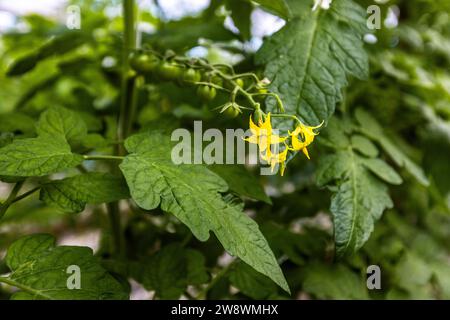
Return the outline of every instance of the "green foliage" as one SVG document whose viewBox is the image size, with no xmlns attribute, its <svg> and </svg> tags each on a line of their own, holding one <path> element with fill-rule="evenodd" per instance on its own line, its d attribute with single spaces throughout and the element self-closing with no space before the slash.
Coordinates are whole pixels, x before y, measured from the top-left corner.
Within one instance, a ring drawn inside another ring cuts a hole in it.
<svg viewBox="0 0 450 320">
<path fill-rule="evenodd" d="M 42 176 L 61 171 L 81 164 L 83 160 L 83 156 L 72 153 L 69 145 L 64 138 L 57 136 L 40 136 L 42 137 L 17 140 L 1 149 L 0 160 L 0 175 L 9 176 L 18 176 L 22 177 L 37 176 Z"/>
<path fill-rule="evenodd" d="M 185 249 L 179 244 L 173 243 L 163 248 L 148 261 L 134 267 L 136 273 L 135 277 L 149 290 L 155 290 L 157 296 L 162 299 L 178 299 L 186 289 L 188 284 L 199 285 L 207 282 L 209 279 L 205 266 L 205 259 L 202 254 L 198 251 L 190 249 Z"/>
<path fill-rule="evenodd" d="M 124 181 L 121 177 L 117 177 L 107 173 L 87 173 L 59 180 L 54 180 L 42 185 L 40 193 L 40 199 L 48 205 L 58 208 L 65 212 L 72 213 L 77 213 L 83 211 L 87 203 L 92 204 L 96 204 L 107 203 L 129 198 L 129 191 Z"/>
<path fill-rule="evenodd" d="M 15 17 L 16 27 L 1 29 L 0 42 L 0 253 L 0 295 L 0 299 L 126 299 L 140 296 L 167 299 L 450 299 L 450 165 L 450 30 L 449 5 L 444 1 L 420 0 L 395 0 L 400 14 L 397 27 L 389 27 L 383 23 L 393 2 L 377 3 L 381 10 L 381 29 L 367 30 L 367 9 L 374 1 L 333 0 L 328 9 L 314 0 L 213 0 L 203 11 L 174 20 L 158 5 L 144 10 L 137 1 L 72 1 L 82 12 L 82 29 L 72 32 L 55 17 L 34 14 Z M 251 162 L 256 154 L 245 154 L 249 165 L 177 164 L 172 161 L 174 145 L 169 137 L 174 129 L 186 129 L 193 138 L 190 152 L 213 145 L 196 140 L 194 120 L 202 120 L 202 130 L 252 129 L 246 146 L 258 144 L 265 165 L 281 164 L 284 175 L 262 176 Z M 381 290 L 367 289 L 367 266 L 376 265 L 381 268 Z M 280 30 L 261 39 L 255 34 L 267 34 L 269 25 L 254 10 L 259 8 L 274 15 Z M 81 290 L 70 290 L 67 285 L 73 280 L 70 266 L 80 267 Z M 55 243 L 83 243 L 84 247 L 59 246 Z M 269 153 L 266 143 L 282 147 Z M 274 130 L 261 134 L 260 128 Z"/>
<path fill-rule="evenodd" d="M 201 165 L 175 165 L 170 158 L 170 145 L 161 134 L 144 133 L 139 135 L 130 137 L 126 142 L 126 148 L 131 154 L 127 156 L 120 166 L 130 188 L 131 196 L 142 209 L 151 210 L 161 205 L 162 210 L 173 214 L 191 229 L 194 235 L 201 241 L 206 241 L 209 237 L 209 230 L 213 231 L 226 250 L 231 254 L 240 258 L 258 271 L 270 277 L 285 290 L 289 291 L 286 281 L 266 240 L 260 232 L 256 223 L 239 210 L 222 199 L 220 192 L 226 192 L 228 187 L 225 181 Z M 160 145 L 154 149 L 153 145 L 157 140 Z"/>
<path fill-rule="evenodd" d="M 266 41 L 255 57 L 259 63 L 265 65 L 265 73 L 268 78 L 273 79 L 271 86 L 283 99 L 289 111 L 298 115 L 310 125 L 320 124 L 323 120 L 327 121 L 334 112 L 336 103 L 342 99 L 341 89 L 347 85 L 347 74 L 362 78 L 366 78 L 368 74 L 368 59 L 361 38 L 364 31 L 365 22 L 363 9 L 351 1 L 340 0 L 334 2 L 332 8 L 328 11 L 318 11 L 312 14 L 307 5 L 311 1 L 307 1 L 294 14 L 295 18 L 289 21 L 285 27 Z M 287 129 L 291 126 L 284 124 Z"/>
<path fill-rule="evenodd" d="M 53 300 L 64 299 L 98 299 L 102 300 L 109 299 L 128 299 L 127 289 L 102 267 L 98 259 L 94 257 L 90 248 L 83 247 L 55 246 L 55 240 L 52 236 L 43 234 L 24 237 L 16 241 L 9 247 L 6 259 L 7 266 L 12 270 L 11 274 L 6 280 L 0 277 L 0 281 L 17 287 L 22 290 L 14 294 L 13 298 L 30 300 L 41 299 L 49 299 Z M 67 286 L 68 276 L 66 271 L 71 265 L 76 265 L 82 270 L 81 279 L 81 290 L 70 290 Z"/>
<path fill-rule="evenodd" d="M 51 136 L 56 135 L 65 137 L 69 141 L 76 139 L 80 139 L 84 137 L 87 133 L 87 128 L 82 117 L 75 112 L 61 107 L 57 108 L 51 108 L 45 111 L 41 116 L 37 125 L 37 133 L 42 136 L 46 135 Z"/>
</svg>

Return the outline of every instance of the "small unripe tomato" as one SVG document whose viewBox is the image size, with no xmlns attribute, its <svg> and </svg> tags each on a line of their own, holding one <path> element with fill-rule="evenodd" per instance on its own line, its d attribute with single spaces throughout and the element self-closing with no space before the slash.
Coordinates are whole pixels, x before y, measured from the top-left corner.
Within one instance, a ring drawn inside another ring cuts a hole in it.
<svg viewBox="0 0 450 320">
<path fill-rule="evenodd" d="M 221 77 L 217 76 L 213 76 L 210 80 L 210 82 L 217 85 L 221 87 L 223 87 L 223 79 Z"/>
<path fill-rule="evenodd" d="M 225 108 L 224 114 L 229 118 L 236 118 L 239 114 L 240 112 L 238 108 L 232 106 L 226 109 Z"/>
<path fill-rule="evenodd" d="M 243 89 L 244 85 L 244 81 L 242 79 L 238 78 L 239 79 L 232 80 L 236 83 L 234 84 L 233 84 L 228 81 L 225 82 L 225 87 L 229 90 L 234 90 L 235 86 L 236 85 Z"/>
<path fill-rule="evenodd" d="M 182 73 L 182 68 L 169 62 L 164 62 L 159 66 L 158 71 L 158 73 L 162 79 L 167 80 L 175 80 L 179 78 Z"/>
<path fill-rule="evenodd" d="M 199 72 L 192 68 L 187 68 L 183 73 L 182 80 L 186 82 L 197 82 L 201 81 L 201 75 Z"/>
<path fill-rule="evenodd" d="M 243 88 L 244 86 L 244 81 L 241 79 L 239 78 L 235 80 L 236 84 L 240 87 Z"/>
<path fill-rule="evenodd" d="M 202 99 L 205 101 L 209 101 L 213 100 L 216 96 L 216 90 L 215 88 L 204 85 L 202 85 L 198 87 L 197 91 L 197 95 Z"/>
<path fill-rule="evenodd" d="M 159 65 L 160 61 L 158 57 L 152 54 L 140 53 L 133 53 L 130 55 L 130 59 L 129 61 L 130 65 L 133 69 L 139 73 L 148 73 L 153 71 L 156 70 Z"/>
</svg>

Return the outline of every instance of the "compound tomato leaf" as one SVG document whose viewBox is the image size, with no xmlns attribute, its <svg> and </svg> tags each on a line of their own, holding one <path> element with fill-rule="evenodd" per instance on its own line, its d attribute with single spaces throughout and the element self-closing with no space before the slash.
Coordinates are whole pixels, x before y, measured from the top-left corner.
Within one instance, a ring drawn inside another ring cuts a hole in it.
<svg viewBox="0 0 450 320">
<path fill-rule="evenodd" d="M 18 140 L 0 149 L 0 175 L 9 176 L 18 176 L 22 177 L 37 176 L 42 176 L 61 171 L 74 167 L 82 163 L 83 157 L 80 155 L 72 153 L 69 145 L 64 138 L 57 136 L 42 136 L 42 137 Z"/>
<path fill-rule="evenodd" d="M 61 107 L 52 107 L 42 113 L 37 124 L 37 133 L 40 135 L 59 135 L 65 137 L 69 141 L 78 140 L 87 135 L 87 127 L 83 120 L 83 118 L 74 111 Z"/>
<path fill-rule="evenodd" d="M 429 181 L 422 168 L 415 163 L 398 148 L 387 136 L 382 127 L 373 116 L 361 109 L 357 109 L 355 112 L 355 117 L 360 126 L 359 130 L 372 140 L 378 143 L 394 162 L 397 165 L 407 170 L 411 175 L 415 177 L 418 182 L 425 186 L 429 186 Z"/>
<path fill-rule="evenodd" d="M 0 278 L 0 282 L 4 282 L 21 290 L 11 298 L 16 299 L 51 300 L 80 299 L 85 300 L 128 299 L 129 293 L 125 287 L 102 267 L 98 259 L 93 256 L 92 249 L 86 247 L 64 246 L 55 246 L 55 239 L 49 235 L 38 234 L 24 237 L 14 242 L 7 251 L 6 262 L 12 273 L 6 278 Z M 79 270 L 80 289 L 70 291 L 68 284 L 72 284 L 70 276 L 76 272 L 68 270 Z"/>
<path fill-rule="evenodd" d="M 286 111 L 290 114 L 298 114 L 308 125 L 319 125 L 323 120 L 327 121 L 334 112 L 336 103 L 340 101 L 342 97 L 341 89 L 347 85 L 347 76 L 351 75 L 362 79 L 368 77 L 368 57 L 363 47 L 362 37 L 366 29 L 365 12 L 361 7 L 352 1 L 346 0 L 334 0 L 329 10 L 318 10 L 312 13 L 311 9 L 292 12 L 296 16 L 291 20 L 278 32 L 265 41 L 262 47 L 257 53 L 256 62 L 265 66 L 265 74 L 272 82 L 269 88 L 279 94 L 284 102 Z M 292 120 L 279 120 L 276 128 L 285 129 L 292 129 Z M 269 106 L 272 110 L 276 109 L 275 101 L 269 100 Z"/>
<path fill-rule="evenodd" d="M 108 203 L 129 198 L 129 193 L 128 188 L 123 178 L 106 173 L 89 173 L 50 182 L 42 185 L 40 193 L 40 199 L 48 205 L 58 208 L 66 212 L 73 213 L 77 213 L 83 211 L 87 203 L 94 204 Z"/>
<path fill-rule="evenodd" d="M 175 165 L 170 159 L 170 145 L 164 143 L 164 137 L 160 134 L 147 133 L 131 137 L 125 144 L 129 152 L 138 151 L 125 157 L 120 167 L 127 181 L 132 197 L 141 208 L 149 210 L 154 209 L 160 205 L 162 210 L 173 214 L 191 229 L 194 235 L 201 241 L 206 241 L 209 237 L 209 232 L 213 231 L 226 250 L 231 254 L 238 257 L 258 271 L 266 275 L 285 290 L 289 292 L 289 288 L 280 268 L 266 240 L 260 231 L 257 224 L 236 206 L 224 201 L 220 193 L 228 189 L 226 182 L 217 175 L 200 165 Z M 168 157 L 151 149 L 153 144 L 146 141 L 156 141 L 161 145 L 166 145 Z"/>
<path fill-rule="evenodd" d="M 374 228 L 374 224 L 381 216 L 385 209 L 392 208 L 393 204 L 388 192 L 386 185 L 380 181 L 369 172 L 366 166 L 366 162 L 374 159 L 366 159 L 360 157 L 351 150 L 346 151 L 340 151 L 322 158 L 317 169 L 317 184 L 322 185 L 329 184 L 336 180 L 336 186 L 332 198 L 330 210 L 332 212 L 334 220 L 334 231 L 337 256 L 341 257 L 350 254 L 358 250 L 368 239 Z M 386 174 L 382 174 L 384 179 L 398 183 L 399 176 L 392 170 Z M 383 171 L 387 168 L 383 166 Z"/>
</svg>

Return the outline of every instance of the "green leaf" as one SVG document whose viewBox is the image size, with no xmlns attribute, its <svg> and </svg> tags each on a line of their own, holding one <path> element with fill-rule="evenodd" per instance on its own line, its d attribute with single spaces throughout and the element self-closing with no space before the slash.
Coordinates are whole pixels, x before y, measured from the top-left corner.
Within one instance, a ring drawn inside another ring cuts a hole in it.
<svg viewBox="0 0 450 320">
<path fill-rule="evenodd" d="M 75 213 L 83 211 L 87 203 L 96 204 L 107 203 L 129 198 L 129 192 L 125 181 L 120 177 L 105 173 L 88 173 L 68 178 L 53 181 L 42 185 L 40 193 L 40 199 L 48 205 L 56 207 L 66 212 L 73 212 Z"/>
<path fill-rule="evenodd" d="M 74 111 L 61 107 L 52 107 L 42 113 L 37 124 L 37 133 L 40 135 L 50 135 L 48 136 L 58 135 L 66 138 L 68 141 L 79 140 L 87 135 L 87 128 L 81 116 L 80 116 Z"/>
<path fill-rule="evenodd" d="M 231 284 L 237 288 L 241 291 L 246 295 L 254 299 L 263 299 L 267 298 L 272 294 L 277 292 L 277 288 L 275 284 L 267 277 L 257 272 L 246 264 L 244 263 L 240 263 L 235 265 L 229 273 L 229 277 Z"/>
<path fill-rule="evenodd" d="M 183 293 L 188 285 L 198 285 L 207 282 L 209 278 L 205 268 L 205 259 L 201 253 L 195 250 L 189 249 L 184 249 L 179 243 L 173 243 L 164 247 L 153 256 L 139 265 L 136 276 L 138 281 L 142 283 L 147 290 L 155 290 L 158 297 L 162 299 L 178 299 Z"/>
<path fill-rule="evenodd" d="M 217 174 L 226 181 L 231 191 L 235 192 L 240 195 L 248 197 L 252 199 L 263 201 L 271 205 L 271 200 L 266 194 L 258 178 L 247 170 L 244 166 L 238 165 L 211 165 L 207 167 Z"/>
<path fill-rule="evenodd" d="M 373 158 L 377 157 L 379 153 L 378 149 L 370 140 L 365 137 L 361 135 L 353 135 L 351 138 L 351 143 L 353 148 L 358 151 L 362 154 L 368 157 Z"/>
<path fill-rule="evenodd" d="M 290 9 L 285 0 L 253 0 L 251 1 L 257 3 L 260 5 L 265 9 L 270 12 L 275 14 L 285 19 L 287 19 L 291 17 L 291 13 Z M 246 1 L 250 1 L 248 0 L 243 0 Z"/>
<path fill-rule="evenodd" d="M 201 241 L 206 241 L 209 237 L 209 231 L 213 231 L 226 250 L 231 254 L 240 258 L 258 271 L 268 276 L 285 290 L 290 291 L 280 268 L 267 242 L 261 233 L 257 224 L 234 205 L 226 202 L 222 198 L 219 192 L 225 192 L 228 188 L 226 182 L 214 173 L 199 165 L 174 165 L 170 158 L 170 144 L 165 137 L 160 134 L 145 133 L 128 138 L 125 145 L 128 151 L 132 153 L 126 157 L 120 166 L 130 188 L 132 197 L 140 207 L 149 210 L 154 209 L 160 205 L 162 210 L 173 214 L 191 229 L 194 235 Z"/>
<path fill-rule="evenodd" d="M 50 235 L 36 235 L 26 236 L 16 241 L 9 247 L 6 257 L 6 263 L 12 272 L 8 277 L 6 281 L 0 280 L 18 288 L 22 291 L 14 295 L 13 299 L 49 299 L 53 300 L 68 299 L 80 299 L 84 300 L 93 299 L 128 299 L 128 292 L 119 282 L 102 267 L 90 248 L 86 247 L 62 246 L 55 246 L 55 239 Z M 73 290 L 68 289 L 67 284 L 72 273 L 67 273 L 69 266 L 78 266 L 80 270 L 81 289 Z"/>
<path fill-rule="evenodd" d="M 269 88 L 279 94 L 285 105 L 286 112 L 290 114 L 296 114 L 304 120 L 308 125 L 319 125 L 323 120 L 327 121 L 334 112 L 336 103 L 342 99 L 341 89 L 347 85 L 347 76 L 352 75 L 361 79 L 368 77 L 368 58 L 363 46 L 362 36 L 365 31 L 365 11 L 358 5 L 352 1 L 346 0 L 334 0 L 329 10 L 319 10 L 312 12 L 310 8 L 293 12 L 296 17 L 289 21 L 284 28 L 265 41 L 261 49 L 257 52 L 256 63 L 266 65 L 265 74 L 272 82 Z M 290 129 L 292 125 L 292 120 L 280 120 L 276 127 L 282 129 Z M 269 100 L 269 105 L 273 111 L 276 107 L 274 101 Z"/>
<path fill-rule="evenodd" d="M 402 179 L 394 169 L 381 159 L 364 159 L 362 162 L 364 166 L 365 166 L 374 174 L 383 180 L 389 183 L 396 185 L 400 184 L 404 181 Z"/>
<path fill-rule="evenodd" d="M 25 177 L 30 176 L 42 176 L 61 171 L 81 164 L 83 160 L 83 156 L 72 153 L 68 144 L 65 139 L 57 136 L 40 137 L 28 139 L 16 140 L 12 143 L 0 149 L 0 175 Z"/>
<path fill-rule="evenodd" d="M 52 38 L 35 51 L 16 60 L 9 68 L 7 72 L 8 77 L 21 75 L 30 71 L 41 61 L 55 55 L 62 55 L 77 48 L 87 40 L 80 31 L 70 31 Z"/>
<path fill-rule="evenodd" d="M 339 151 L 334 154 L 328 155 L 322 158 L 317 169 L 317 184 L 324 185 L 336 181 L 336 187 L 333 194 L 330 209 L 333 215 L 334 221 L 334 230 L 337 255 L 341 257 L 352 253 L 358 250 L 368 239 L 374 228 L 374 224 L 381 216 L 384 210 L 393 206 L 392 200 L 390 199 L 386 185 L 381 182 L 370 173 L 366 168 L 366 162 L 370 162 L 370 159 L 361 158 L 351 150 L 346 151 Z M 382 173 L 384 178 L 398 182 L 398 176 L 393 176 L 392 172 L 385 168 L 387 165 L 382 168 L 389 171 Z M 379 161 L 376 165 L 380 166 Z"/>
<path fill-rule="evenodd" d="M 251 36 L 251 14 L 254 7 L 248 2 L 243 2 L 239 0 L 227 0 L 227 7 L 231 12 L 231 17 L 235 25 L 238 29 L 243 40 L 249 40 Z"/>
<path fill-rule="evenodd" d="M 308 293 L 312 294 L 320 299 L 336 299 L 340 300 L 361 299 L 368 299 L 368 295 L 367 291 L 365 278 L 362 277 L 357 273 L 352 272 L 348 267 L 340 264 L 329 266 L 319 264 L 313 264 L 304 269 L 306 270 L 305 278 L 303 284 L 303 290 Z"/>
<path fill-rule="evenodd" d="M 392 159 L 397 165 L 404 168 L 418 180 L 423 186 L 428 186 L 429 182 L 423 170 L 404 154 L 399 149 L 386 135 L 380 124 L 367 112 L 361 109 L 357 109 L 355 113 L 355 117 L 360 125 L 359 130 L 371 139 L 379 143 L 384 150 Z"/>
</svg>

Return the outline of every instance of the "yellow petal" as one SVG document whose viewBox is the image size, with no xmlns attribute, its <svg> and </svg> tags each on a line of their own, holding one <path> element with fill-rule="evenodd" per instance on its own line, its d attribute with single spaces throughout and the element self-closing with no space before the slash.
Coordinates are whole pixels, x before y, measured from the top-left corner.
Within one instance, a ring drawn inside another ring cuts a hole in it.
<svg viewBox="0 0 450 320">
<path fill-rule="evenodd" d="M 302 149 L 303 152 L 310 161 L 310 158 L 307 148 L 306 147 Z"/>
<path fill-rule="evenodd" d="M 255 125 L 252 119 L 252 116 L 250 116 L 249 126 L 251 131 L 254 135 L 258 135 L 259 133 L 259 127 Z"/>
<path fill-rule="evenodd" d="M 271 135 L 272 130 L 270 112 L 267 115 L 265 120 L 263 124 L 262 122 L 259 127 L 261 128 L 259 129 L 266 130 L 266 135 Z"/>
<path fill-rule="evenodd" d="M 298 151 L 305 147 L 304 143 L 299 140 L 297 136 L 292 136 L 292 144 L 293 150 Z"/>
<path fill-rule="evenodd" d="M 279 135 L 270 135 L 270 144 L 278 144 L 283 142 L 288 138 L 284 137 L 280 137 Z"/>
</svg>

